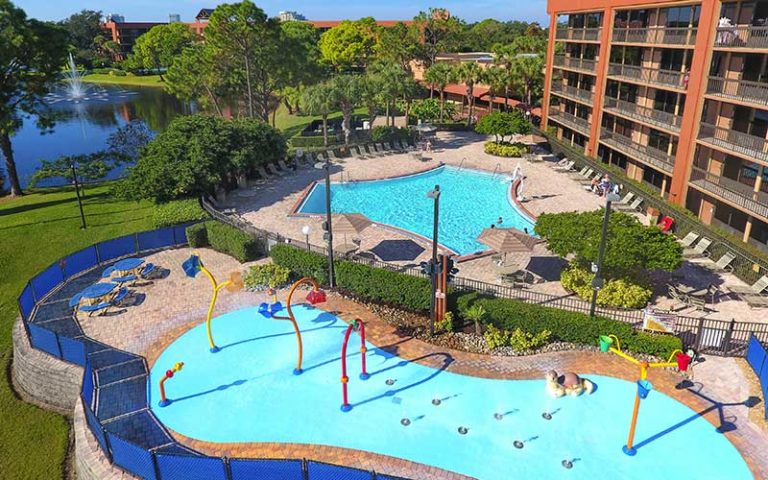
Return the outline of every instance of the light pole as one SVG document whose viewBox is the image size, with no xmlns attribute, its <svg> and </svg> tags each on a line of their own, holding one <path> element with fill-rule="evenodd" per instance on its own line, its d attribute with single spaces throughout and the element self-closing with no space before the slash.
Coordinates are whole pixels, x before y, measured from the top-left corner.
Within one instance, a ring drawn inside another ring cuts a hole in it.
<svg viewBox="0 0 768 480">
<path fill-rule="evenodd" d="M 435 184 L 435 188 L 427 193 L 427 197 L 434 200 L 433 230 L 432 249 L 432 257 L 429 270 L 431 279 L 432 287 L 430 314 L 430 325 L 429 332 L 430 336 L 434 335 L 434 329 L 436 309 L 437 272 L 438 266 L 437 256 L 438 240 L 439 203 L 440 191 L 440 186 Z"/>
<path fill-rule="evenodd" d="M 612 193 L 608 193 L 606 196 L 606 204 L 601 233 L 601 237 L 595 274 L 592 284 L 593 289 L 590 308 L 590 316 L 595 317 L 596 305 L 598 292 L 604 285 L 604 281 L 602 277 L 602 266 L 604 259 L 606 246 L 609 221 L 611 210 L 611 203 L 614 201 L 619 201 L 620 199 L 619 195 Z"/>
<path fill-rule="evenodd" d="M 79 185 L 77 177 L 77 173 L 76 169 L 75 162 L 70 163 L 76 195 L 77 200 L 81 219 L 81 228 L 86 229 L 87 227 L 83 208 L 82 201 L 79 189 Z"/>
<path fill-rule="evenodd" d="M 326 220 L 324 228 L 325 232 L 324 237 L 327 241 L 329 269 L 329 286 L 333 289 L 335 282 L 333 243 L 332 226 L 331 203 L 330 161 L 329 157 L 324 164 L 320 163 L 315 164 L 315 168 L 324 169 L 325 171 L 326 203 Z"/>
<path fill-rule="evenodd" d="M 302 232 L 305 236 L 306 245 L 307 251 L 310 251 L 309 236 L 311 229 L 309 225 L 304 225 L 302 228 Z"/>
</svg>

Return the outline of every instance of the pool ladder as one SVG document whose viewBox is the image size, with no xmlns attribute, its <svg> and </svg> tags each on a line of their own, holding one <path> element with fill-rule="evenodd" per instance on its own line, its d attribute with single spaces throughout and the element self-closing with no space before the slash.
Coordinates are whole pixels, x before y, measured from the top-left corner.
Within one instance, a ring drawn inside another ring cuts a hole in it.
<svg viewBox="0 0 768 480">
<path fill-rule="evenodd" d="M 345 172 L 347 173 L 346 178 L 346 183 L 344 179 L 344 173 L 346 173 L 342 171 L 341 174 L 341 183 L 344 184 L 349 184 L 351 181 L 350 173 L 349 172 Z"/>
<path fill-rule="evenodd" d="M 497 163 L 492 175 L 492 179 L 495 179 L 498 173 L 500 172 L 501 168 L 501 164 L 499 163 Z"/>
<path fill-rule="evenodd" d="M 466 157 L 464 157 L 460 162 L 456 170 L 456 174 L 457 173 L 463 168 L 464 164 L 465 160 L 466 162 Z"/>
</svg>

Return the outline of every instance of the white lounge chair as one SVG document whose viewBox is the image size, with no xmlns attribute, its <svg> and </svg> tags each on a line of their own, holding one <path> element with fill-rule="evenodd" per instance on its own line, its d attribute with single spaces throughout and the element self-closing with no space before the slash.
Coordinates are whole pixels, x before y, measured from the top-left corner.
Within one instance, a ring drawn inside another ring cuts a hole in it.
<svg viewBox="0 0 768 480">
<path fill-rule="evenodd" d="M 712 242 L 711 240 L 703 236 L 699 241 L 691 250 L 684 252 L 684 256 L 691 257 L 699 257 L 703 256 L 707 257 L 711 254 L 707 251 Z"/>
<path fill-rule="evenodd" d="M 681 245 L 685 248 L 689 248 L 699 237 L 700 236 L 698 233 L 691 231 L 680 241 Z"/>
</svg>

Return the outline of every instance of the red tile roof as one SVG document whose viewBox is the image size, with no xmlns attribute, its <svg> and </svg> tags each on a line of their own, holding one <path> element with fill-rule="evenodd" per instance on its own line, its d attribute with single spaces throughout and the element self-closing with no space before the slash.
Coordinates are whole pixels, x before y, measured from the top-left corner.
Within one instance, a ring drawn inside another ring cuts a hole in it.
<svg viewBox="0 0 768 480">
<path fill-rule="evenodd" d="M 309 20 L 308 23 L 312 24 L 316 28 L 332 28 L 337 26 L 344 20 Z M 390 20 L 377 20 L 376 23 L 379 26 L 386 27 L 390 27 L 394 26 L 399 23 L 404 23 L 405 25 L 409 25 L 413 23 L 412 21 Z"/>
</svg>

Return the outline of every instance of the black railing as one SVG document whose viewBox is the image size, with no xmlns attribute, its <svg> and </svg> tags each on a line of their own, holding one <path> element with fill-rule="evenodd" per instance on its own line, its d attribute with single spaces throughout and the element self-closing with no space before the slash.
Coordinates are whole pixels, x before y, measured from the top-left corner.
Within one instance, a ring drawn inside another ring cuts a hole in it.
<svg viewBox="0 0 768 480">
<path fill-rule="evenodd" d="M 690 181 L 691 184 L 724 200 L 734 204 L 752 213 L 765 219 L 768 219 L 768 194 L 764 192 L 755 192 L 753 188 L 745 184 L 735 180 L 699 169 L 694 167 L 691 172 Z"/>
</svg>

